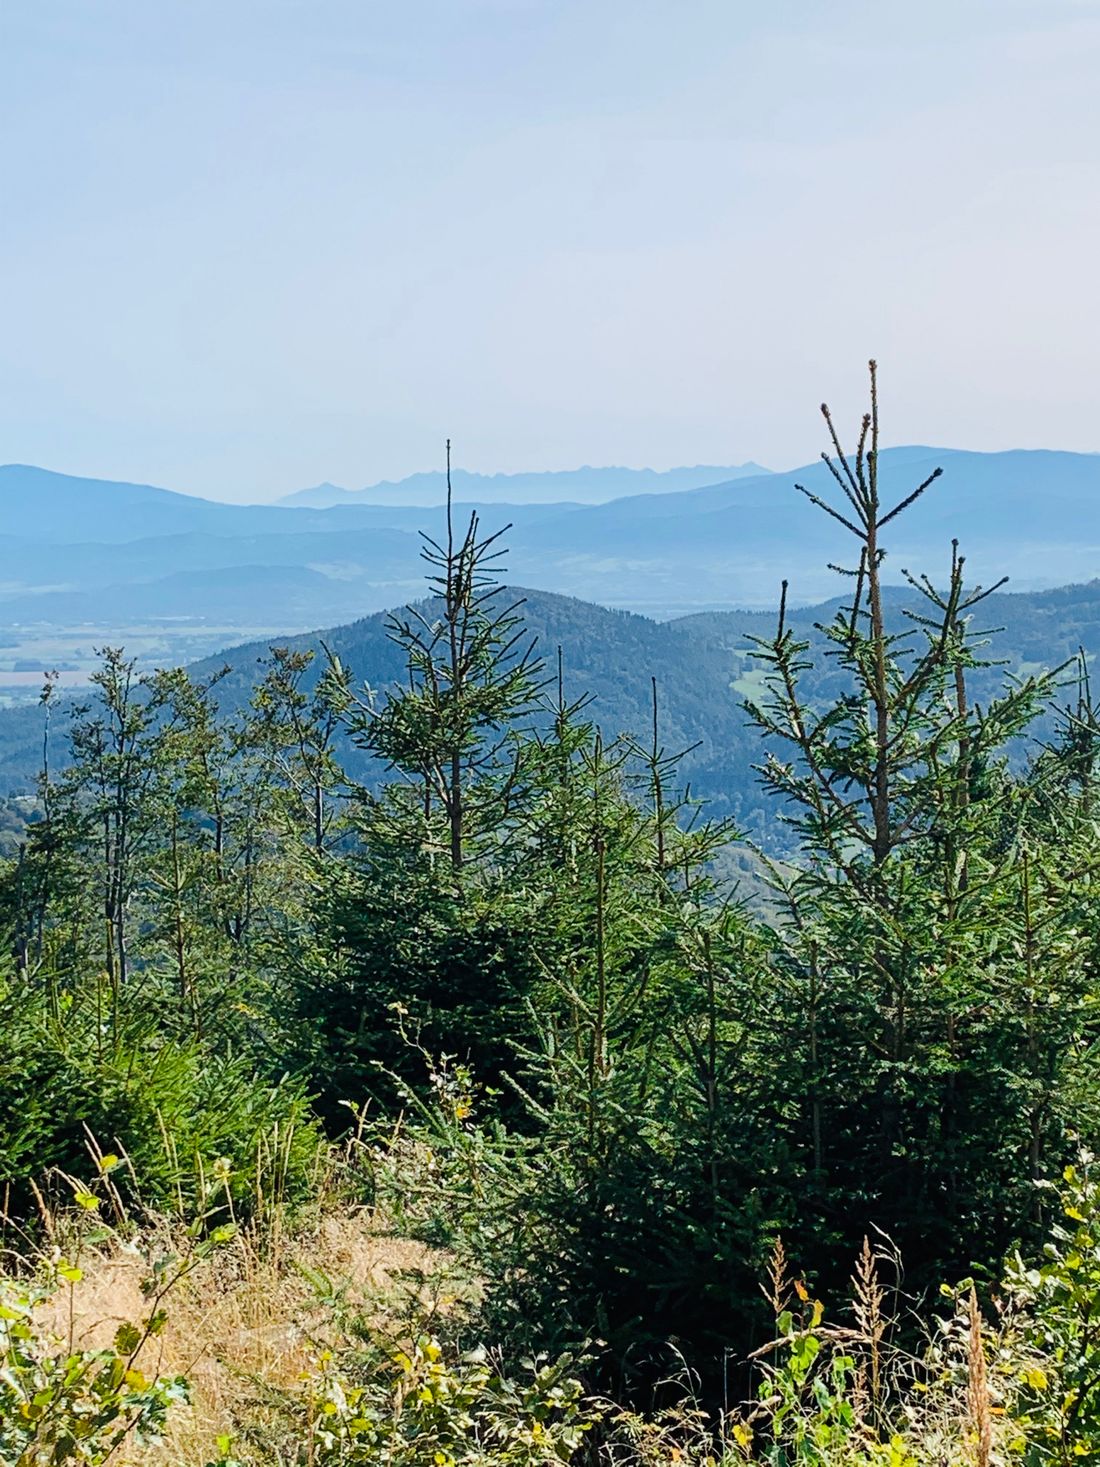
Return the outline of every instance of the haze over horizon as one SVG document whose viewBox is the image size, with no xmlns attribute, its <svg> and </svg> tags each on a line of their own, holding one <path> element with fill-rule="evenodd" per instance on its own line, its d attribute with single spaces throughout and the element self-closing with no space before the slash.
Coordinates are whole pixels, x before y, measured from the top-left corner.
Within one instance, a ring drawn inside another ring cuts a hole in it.
<svg viewBox="0 0 1100 1467">
<path fill-rule="evenodd" d="M 862 410 L 865 358 L 879 357 L 888 440 L 986 450 L 1039 446 L 1093 452 L 1100 341 L 1081 289 L 1100 245 L 1100 166 L 1095 149 L 1100 10 L 1096 0 L 935 0 L 917 9 L 846 0 L 815 10 L 784 0 L 765 8 L 692 0 L 674 12 L 653 0 L 412 0 L 401 6 L 267 4 L 14 2 L 0 14 L 0 176 L 6 203 L 0 250 L 6 304 L 0 347 L 0 459 L 233 500 L 270 500 L 325 480 L 353 488 L 440 466 L 448 434 L 463 468 L 490 473 L 600 465 L 765 464 L 778 470 L 813 460 L 822 443 L 815 405 L 825 396 L 847 424 Z"/>
</svg>

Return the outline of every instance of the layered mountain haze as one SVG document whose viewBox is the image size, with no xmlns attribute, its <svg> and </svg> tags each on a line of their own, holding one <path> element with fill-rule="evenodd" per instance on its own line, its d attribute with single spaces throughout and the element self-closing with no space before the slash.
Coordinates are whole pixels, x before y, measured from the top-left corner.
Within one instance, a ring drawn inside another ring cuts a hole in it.
<svg viewBox="0 0 1100 1467">
<path fill-rule="evenodd" d="M 278 505 L 225 504 L 151 486 L 77 478 L 27 466 L 0 467 L 0 518 L 5 570 L 0 581 L 0 634 L 12 656 L 0 658 L 0 687 L 34 692 L 27 665 L 60 666 L 76 677 L 89 666 L 93 645 L 122 640 L 146 663 L 184 661 L 252 636 L 292 635 L 415 599 L 422 585 L 421 536 L 444 534 L 443 478 L 429 474 L 355 493 L 325 487 Z M 794 486 L 825 495 L 835 489 L 827 467 L 819 462 L 786 473 L 750 472 L 755 466 L 669 470 L 582 469 L 563 473 L 483 476 L 454 471 L 461 518 L 476 509 L 487 533 L 508 527 L 506 573 L 519 583 L 660 619 L 706 611 L 772 607 L 781 578 L 789 579 L 791 604 L 819 602 L 837 587 L 827 564 L 849 559 L 851 537 L 841 525 L 818 514 Z M 969 575 L 987 582 L 1007 573 L 1018 590 L 1089 580 L 1100 565 L 1100 456 L 1030 450 L 988 454 L 910 445 L 882 451 L 880 473 L 886 502 L 902 498 L 939 465 L 945 473 L 892 529 L 886 577 L 900 583 L 904 567 L 936 576 L 946 564 L 952 537 L 970 554 Z"/>
</svg>

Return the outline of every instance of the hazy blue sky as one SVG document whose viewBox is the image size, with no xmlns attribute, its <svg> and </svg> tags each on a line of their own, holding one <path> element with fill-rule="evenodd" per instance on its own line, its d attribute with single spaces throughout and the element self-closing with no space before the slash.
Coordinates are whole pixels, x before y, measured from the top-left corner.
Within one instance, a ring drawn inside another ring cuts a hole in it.
<svg viewBox="0 0 1100 1467">
<path fill-rule="evenodd" d="M 1100 447 L 1100 0 L 314 0 L 0 0 L 0 458 L 238 498 L 267 497 L 327 478 L 353 486 L 439 464 L 448 432 L 463 466 L 491 471 L 598 463 L 803 462 L 821 446 L 815 406 L 823 396 L 854 419 L 867 355 L 880 357 L 889 439 L 966 446 Z"/>
</svg>

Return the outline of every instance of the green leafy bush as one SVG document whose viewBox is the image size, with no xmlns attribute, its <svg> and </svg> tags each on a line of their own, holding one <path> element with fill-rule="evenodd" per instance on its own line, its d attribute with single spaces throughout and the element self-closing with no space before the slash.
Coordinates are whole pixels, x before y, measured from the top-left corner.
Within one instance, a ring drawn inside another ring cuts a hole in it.
<svg viewBox="0 0 1100 1467">
<path fill-rule="evenodd" d="M 422 1335 L 407 1351 L 396 1351 L 385 1370 L 372 1372 L 363 1382 L 353 1382 L 328 1358 L 314 1384 L 310 1430 L 310 1460 L 322 1467 L 372 1467 L 382 1461 L 393 1467 L 541 1467 L 572 1461 L 598 1414 L 583 1402 L 581 1384 L 569 1374 L 573 1362 L 566 1356 L 551 1364 L 533 1364 L 528 1380 L 518 1383 L 495 1370 L 482 1349 L 449 1359 L 437 1339 Z"/>
<path fill-rule="evenodd" d="M 1094 1158 L 1085 1153 L 1077 1166 L 1066 1167 L 1060 1197 L 1062 1218 L 1053 1224 L 1041 1261 L 1032 1267 L 1018 1254 L 1012 1261 L 1005 1281 L 1010 1306 L 1005 1353 L 1013 1363 L 1013 1415 L 1019 1430 L 1014 1449 L 1026 1467 L 1100 1460 L 1100 1186 L 1093 1172 Z"/>
<path fill-rule="evenodd" d="M 137 1356 L 148 1339 L 162 1328 L 164 1315 L 156 1308 L 142 1325 L 121 1324 L 111 1348 L 82 1351 L 41 1329 L 35 1313 L 60 1289 L 79 1281 L 81 1272 L 61 1258 L 30 1280 L 0 1279 L 0 1461 L 7 1467 L 41 1467 L 45 1464 L 101 1464 L 112 1458 L 126 1439 L 136 1444 L 159 1441 L 171 1407 L 188 1399 L 187 1381 L 178 1376 L 148 1378 L 136 1365 Z"/>
</svg>

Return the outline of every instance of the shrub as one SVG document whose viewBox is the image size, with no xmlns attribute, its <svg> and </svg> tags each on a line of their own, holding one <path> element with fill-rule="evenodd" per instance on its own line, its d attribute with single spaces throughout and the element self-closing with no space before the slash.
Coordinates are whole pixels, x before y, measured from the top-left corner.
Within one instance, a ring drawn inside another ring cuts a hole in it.
<svg viewBox="0 0 1100 1467">
<path fill-rule="evenodd" d="M 1085 1153 L 1078 1166 L 1066 1167 L 1060 1197 L 1061 1220 L 1054 1223 L 1040 1262 L 1032 1268 L 1019 1254 L 1010 1263 L 1006 1283 L 1009 1304 L 1005 1354 L 1012 1363 L 1014 1394 L 1012 1413 L 1019 1430 L 1014 1449 L 1026 1467 L 1100 1460 L 1100 1186 L 1093 1173 L 1094 1158 Z"/>
<path fill-rule="evenodd" d="M 146 1341 L 163 1327 L 164 1314 L 155 1306 L 142 1324 L 122 1323 L 110 1348 L 82 1351 L 41 1329 L 34 1315 L 59 1290 L 80 1280 L 81 1271 L 60 1258 L 31 1280 L 0 1279 L 0 1460 L 8 1467 L 36 1467 L 49 1463 L 96 1464 L 108 1462 L 127 1438 L 137 1444 L 160 1439 L 170 1408 L 188 1397 L 187 1381 L 178 1376 L 148 1378 L 137 1366 L 137 1357 Z"/>
<path fill-rule="evenodd" d="M 422 1335 L 408 1350 L 395 1352 L 385 1369 L 374 1372 L 362 1383 L 353 1383 L 327 1358 L 314 1385 L 310 1429 L 310 1460 L 320 1467 L 369 1467 L 383 1461 L 393 1467 L 541 1467 L 571 1461 L 597 1417 L 596 1410 L 582 1402 L 582 1385 L 568 1374 L 574 1362 L 566 1356 L 551 1364 L 533 1364 L 528 1380 L 518 1383 L 493 1368 L 484 1349 L 449 1359 L 436 1339 Z"/>
<path fill-rule="evenodd" d="M 0 1001 L 0 1190 L 7 1189 L 9 1210 L 24 1211 L 30 1203 L 29 1183 L 54 1168 L 80 1179 L 96 1173 L 89 1149 L 92 1138 L 107 1150 L 122 1151 L 130 1163 L 115 1179 L 126 1200 L 190 1215 L 204 1210 L 206 1183 L 217 1172 L 222 1196 L 239 1214 L 254 1211 L 263 1197 L 294 1200 L 308 1194 L 318 1148 L 318 1134 L 302 1087 L 290 1079 L 268 1080 L 247 1057 L 212 1053 L 195 1040 L 173 1044 L 133 1021 L 115 1043 L 100 1043 L 88 1016 L 72 1010 L 55 1023 L 43 1006 L 26 993 Z"/>
<path fill-rule="evenodd" d="M 338 1131 L 346 1125 L 345 1099 L 368 1097 L 392 1113 L 403 1101 L 393 1077 L 415 1085 L 422 1079 L 419 1047 L 455 1056 L 498 1092 L 504 1075 L 516 1069 L 515 1040 L 530 1037 L 530 1019 L 524 1003 L 539 981 L 539 931 L 535 915 L 520 902 L 517 912 L 483 894 L 463 893 L 410 864 L 393 869 L 372 867 L 343 883 L 333 882 L 322 898 L 335 939 L 334 960 L 301 976 L 291 1047 L 298 1050 L 325 1120 Z M 506 1090 L 495 1102 L 508 1111 L 511 1092 Z"/>
</svg>

